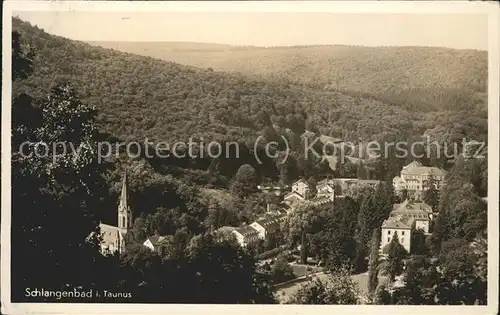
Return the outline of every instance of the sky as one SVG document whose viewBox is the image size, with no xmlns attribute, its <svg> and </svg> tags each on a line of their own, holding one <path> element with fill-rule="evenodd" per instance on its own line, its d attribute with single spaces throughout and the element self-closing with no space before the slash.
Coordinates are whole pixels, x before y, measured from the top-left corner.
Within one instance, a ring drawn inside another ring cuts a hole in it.
<svg viewBox="0 0 500 315">
<path fill-rule="evenodd" d="M 49 11 L 29 12 L 13 12 L 13 15 L 38 26 L 49 33 L 73 39 L 85 41 L 145 41 L 168 42 L 200 42 L 236 45 L 270 46 L 317 45 L 332 45 L 337 44 L 367 46 L 433 46 L 466 49 L 488 50 L 488 23 L 487 16 L 478 14 L 400 14 L 306 13 L 183 12 L 106 12 L 53 12 Z"/>
</svg>

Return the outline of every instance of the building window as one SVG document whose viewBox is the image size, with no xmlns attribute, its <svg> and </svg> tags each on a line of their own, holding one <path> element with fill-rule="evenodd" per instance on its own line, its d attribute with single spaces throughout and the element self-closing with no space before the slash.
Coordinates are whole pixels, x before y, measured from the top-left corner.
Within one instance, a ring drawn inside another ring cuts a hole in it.
<svg viewBox="0 0 500 315">
<path fill-rule="evenodd" d="M 403 234 L 401 235 L 404 235 L 404 231 L 400 232 Z"/>
<path fill-rule="evenodd" d="M 404 238 L 403 239 L 402 237 L 401 242 L 404 243 Z"/>
<path fill-rule="evenodd" d="M 391 232 L 392 231 L 388 230 L 388 234 L 389 236 Z"/>
<path fill-rule="evenodd" d="M 388 237 L 387 240 L 388 244 L 391 240 L 390 237 Z"/>
</svg>

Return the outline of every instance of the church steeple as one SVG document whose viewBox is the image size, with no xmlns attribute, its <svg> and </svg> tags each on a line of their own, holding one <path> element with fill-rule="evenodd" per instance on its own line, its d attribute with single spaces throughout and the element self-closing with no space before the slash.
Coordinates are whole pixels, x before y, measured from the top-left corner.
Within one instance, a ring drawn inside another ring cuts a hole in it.
<svg viewBox="0 0 500 315">
<path fill-rule="evenodd" d="M 132 215 L 131 210 L 128 204 L 128 188 L 127 175 L 127 171 L 125 170 L 122 183 L 121 194 L 119 202 L 118 211 L 118 227 L 125 233 L 132 225 Z"/>
</svg>

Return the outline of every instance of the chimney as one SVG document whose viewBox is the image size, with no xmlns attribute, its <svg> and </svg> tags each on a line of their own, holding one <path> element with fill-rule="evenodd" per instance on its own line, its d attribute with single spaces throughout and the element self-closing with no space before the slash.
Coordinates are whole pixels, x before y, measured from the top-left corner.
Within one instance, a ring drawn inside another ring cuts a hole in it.
<svg viewBox="0 0 500 315">
<path fill-rule="evenodd" d="M 333 189 L 330 196 L 330 200 L 333 202 L 335 199 L 335 192 Z"/>
<path fill-rule="evenodd" d="M 271 204 L 267 203 L 267 212 L 270 212 L 270 205 Z"/>
</svg>

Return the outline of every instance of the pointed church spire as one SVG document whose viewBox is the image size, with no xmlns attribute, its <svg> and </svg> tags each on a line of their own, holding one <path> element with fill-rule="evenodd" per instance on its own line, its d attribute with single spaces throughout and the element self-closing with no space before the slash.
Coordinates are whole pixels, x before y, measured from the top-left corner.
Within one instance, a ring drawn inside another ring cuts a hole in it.
<svg viewBox="0 0 500 315">
<path fill-rule="evenodd" d="M 126 233 L 127 229 L 131 228 L 132 224 L 132 213 L 130 208 L 128 204 L 128 188 L 127 175 L 127 171 L 125 170 L 122 183 L 122 187 L 121 194 L 119 202 L 118 211 L 118 226 L 122 231 L 122 233 Z"/>
<path fill-rule="evenodd" d="M 120 203 L 119 205 L 120 209 L 127 209 L 128 207 L 128 199 L 127 184 L 128 186 L 127 179 L 127 170 L 125 170 L 122 182 L 122 187 L 121 192 Z"/>
</svg>

